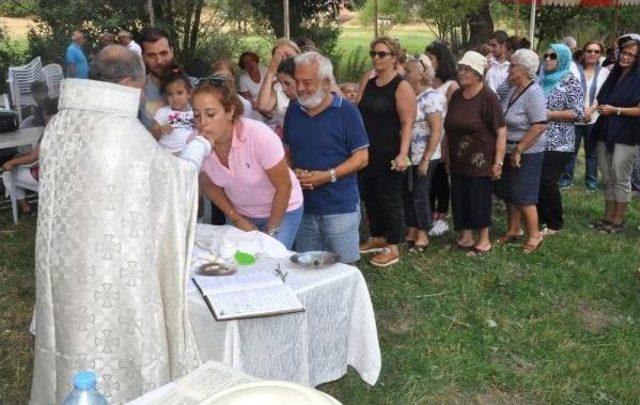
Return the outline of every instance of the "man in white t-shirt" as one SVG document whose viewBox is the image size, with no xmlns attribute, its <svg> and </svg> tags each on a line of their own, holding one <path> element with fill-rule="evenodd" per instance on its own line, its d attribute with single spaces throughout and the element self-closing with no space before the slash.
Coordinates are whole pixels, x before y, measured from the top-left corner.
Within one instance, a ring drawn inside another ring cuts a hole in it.
<svg viewBox="0 0 640 405">
<path fill-rule="evenodd" d="M 495 31 L 489 40 L 489 44 L 493 58 L 489 62 L 489 67 L 485 77 L 486 77 L 486 84 L 495 92 L 500 85 L 507 79 L 509 72 L 509 67 L 510 63 L 507 59 L 507 45 L 506 43 L 508 36 L 505 31 L 499 30 L 500 31 Z"/>
<path fill-rule="evenodd" d="M 140 56 L 142 54 L 142 50 L 139 44 L 138 44 L 132 39 L 131 34 L 127 31 L 122 30 L 118 33 L 117 38 L 119 44 L 128 48 L 133 51 Z"/>
</svg>

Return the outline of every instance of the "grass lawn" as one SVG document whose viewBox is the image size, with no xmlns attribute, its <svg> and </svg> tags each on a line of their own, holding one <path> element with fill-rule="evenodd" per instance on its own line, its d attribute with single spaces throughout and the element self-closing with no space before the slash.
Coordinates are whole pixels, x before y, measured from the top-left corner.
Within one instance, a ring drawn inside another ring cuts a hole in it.
<svg viewBox="0 0 640 405">
<path fill-rule="evenodd" d="M 363 263 L 360 267 L 368 283 L 377 317 L 378 330 L 383 358 L 382 373 L 376 386 L 368 388 L 353 371 L 340 380 L 320 387 L 346 404 L 478 403 L 522 403 L 631 404 L 640 402 L 640 289 L 634 273 L 640 266 L 638 199 L 633 202 L 627 233 L 614 236 L 602 235 L 589 228 L 588 224 L 600 215 L 601 193 L 589 193 L 577 185 L 564 192 L 567 227 L 561 234 L 548 238 L 539 252 L 524 257 L 517 245 L 494 247 L 492 254 L 479 258 L 467 258 L 462 253 L 448 249 L 451 237 L 433 238 L 431 247 L 421 255 L 405 255 L 400 265 L 381 271 Z M 29 396 L 32 362 L 32 339 L 28 332 L 34 294 L 33 265 L 35 220 L 27 220 L 14 227 L 7 209 L 0 212 L 0 355 L 0 404 L 25 403 Z M 494 238 L 504 229 L 504 211 L 496 205 Z"/>
<path fill-rule="evenodd" d="M 388 35 L 399 40 L 403 47 L 411 54 L 424 52 L 427 45 L 435 39 L 435 35 L 423 25 L 415 24 L 410 25 L 399 25 L 392 28 L 387 34 Z M 339 40 L 338 47 L 348 52 L 355 49 L 360 45 L 367 51 L 369 46 L 370 41 L 374 39 L 373 27 L 363 27 L 359 25 L 344 25 Z"/>
</svg>

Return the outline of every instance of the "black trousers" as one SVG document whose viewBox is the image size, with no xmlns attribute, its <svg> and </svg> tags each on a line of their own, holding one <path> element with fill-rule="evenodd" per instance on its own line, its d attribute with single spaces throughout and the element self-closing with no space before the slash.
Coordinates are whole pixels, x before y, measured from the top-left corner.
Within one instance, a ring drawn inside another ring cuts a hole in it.
<svg viewBox="0 0 640 405">
<path fill-rule="evenodd" d="M 490 177 L 483 177 L 451 174 L 451 191 L 452 211 L 455 231 L 468 230 L 477 230 L 491 226 L 492 198 L 492 181 Z"/>
<path fill-rule="evenodd" d="M 544 155 L 537 208 L 539 217 L 539 222 L 554 230 L 561 230 L 564 224 L 561 194 L 559 188 L 559 180 L 564 173 L 567 164 L 572 156 L 571 152 L 546 151 Z"/>
<path fill-rule="evenodd" d="M 444 214 L 448 212 L 450 199 L 450 188 L 448 175 L 445 168 L 445 164 L 441 161 L 439 161 L 434 169 L 434 174 L 433 172 L 430 198 L 430 203 L 433 211 Z"/>
<path fill-rule="evenodd" d="M 369 174 L 361 177 L 362 193 L 362 197 L 364 202 L 370 229 L 370 233 L 372 237 L 386 237 L 388 244 L 398 244 L 402 242 L 404 238 L 404 225 L 403 186 L 406 177 L 406 173 L 389 171 L 381 174 Z"/>
<path fill-rule="evenodd" d="M 404 209 L 406 225 L 412 227 L 422 230 L 430 230 L 432 223 L 430 196 L 433 174 L 439 161 L 431 161 L 425 176 L 418 175 L 417 165 L 410 167 L 407 175 L 403 192 L 404 198 Z"/>
</svg>

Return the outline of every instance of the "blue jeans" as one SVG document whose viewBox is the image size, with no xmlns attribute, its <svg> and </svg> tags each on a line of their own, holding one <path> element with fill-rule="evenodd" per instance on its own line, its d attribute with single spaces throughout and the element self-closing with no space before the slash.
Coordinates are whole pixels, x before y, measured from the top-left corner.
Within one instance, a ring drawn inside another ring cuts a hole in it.
<svg viewBox="0 0 640 405">
<path fill-rule="evenodd" d="M 572 155 L 571 159 L 567 164 L 563 175 L 560 180 L 560 185 L 567 185 L 573 183 L 574 177 L 574 172 L 577 155 L 579 151 L 582 138 L 584 138 L 585 160 L 585 185 L 590 188 L 594 188 L 597 187 L 597 167 L 596 144 L 595 134 L 592 132 L 593 125 L 576 125 L 575 128 L 576 133 L 575 142 L 575 151 Z"/>
<path fill-rule="evenodd" d="M 304 214 L 300 226 L 296 240 L 295 247 L 298 252 L 315 251 L 327 251 L 339 254 L 341 263 L 352 263 L 360 260 L 359 247 L 359 236 L 360 210 L 358 206 L 356 211 L 349 213 L 342 214 L 322 215 Z"/>
<path fill-rule="evenodd" d="M 284 245 L 288 250 L 292 249 L 302 217 L 303 212 L 303 208 L 302 206 L 297 209 L 286 213 L 283 217 L 280 224 L 279 231 L 274 237 L 276 239 Z M 269 218 L 257 218 L 247 217 L 246 219 L 253 223 L 261 232 L 266 232 L 266 226 Z M 227 218 L 227 224 L 231 224 L 231 221 Z"/>
</svg>

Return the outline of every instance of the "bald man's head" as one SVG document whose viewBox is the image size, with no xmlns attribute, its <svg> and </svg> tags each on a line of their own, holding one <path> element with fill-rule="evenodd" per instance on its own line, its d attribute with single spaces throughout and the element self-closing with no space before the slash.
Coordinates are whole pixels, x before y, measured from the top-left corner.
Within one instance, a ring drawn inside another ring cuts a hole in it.
<svg viewBox="0 0 640 405">
<path fill-rule="evenodd" d="M 85 42 L 85 38 L 84 34 L 80 31 L 74 31 L 72 35 L 72 41 L 82 46 Z"/>
<path fill-rule="evenodd" d="M 109 45 L 99 52 L 92 65 L 91 72 L 91 78 L 95 80 L 103 81 L 121 84 L 126 86 L 139 88 L 144 85 L 145 75 L 144 65 L 140 57 L 134 52 L 125 47 L 118 45 Z"/>
</svg>

